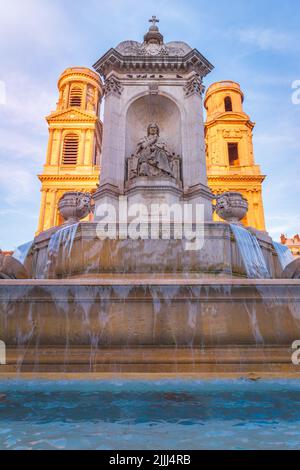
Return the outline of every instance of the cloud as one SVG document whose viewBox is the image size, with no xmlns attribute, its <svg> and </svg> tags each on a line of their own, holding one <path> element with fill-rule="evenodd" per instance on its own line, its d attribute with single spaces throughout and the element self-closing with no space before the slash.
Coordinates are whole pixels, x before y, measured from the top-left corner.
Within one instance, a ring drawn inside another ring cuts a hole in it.
<svg viewBox="0 0 300 470">
<path fill-rule="evenodd" d="M 0 174 L 0 184 L 2 196 L 2 201 L 9 206 L 17 205 L 18 203 L 23 204 L 26 202 L 35 200 L 37 195 L 36 190 L 38 183 L 36 176 L 26 169 L 21 167 L 19 164 L 13 164 L 7 163 L 4 167 L 2 166 Z"/>
<path fill-rule="evenodd" d="M 281 234 L 284 234 L 288 236 L 292 236 L 300 232 L 300 216 L 296 217 L 292 215 L 272 216 L 267 217 L 268 227 L 268 231 L 272 238 L 279 240 Z"/>
<path fill-rule="evenodd" d="M 23 165 L 29 162 L 38 162 L 43 164 L 46 158 L 47 138 L 41 139 L 26 132 L 21 129 L 0 128 L 0 161 L 2 161 L 2 165 L 6 163 L 9 155 L 10 160 L 17 160 L 24 159 Z"/>
<path fill-rule="evenodd" d="M 56 0 L 50 2 L 46 2 L 39 0 L 9 0 L 9 3 L 5 0 L 0 0 L 0 20 L 1 38 L 0 51 L 5 52 L 8 45 L 10 48 L 14 45 L 20 46 L 20 40 L 27 44 L 33 44 L 38 47 L 43 48 L 52 49 L 62 44 L 70 41 L 69 32 L 69 26 L 66 14 L 67 10 L 62 8 Z M 31 50 L 28 50 L 29 55 Z"/>
<path fill-rule="evenodd" d="M 273 148 L 269 146 L 274 146 L 274 151 L 279 151 L 279 148 L 283 147 L 284 149 L 288 148 L 292 149 L 296 149 L 300 148 L 300 142 L 296 130 L 291 129 L 286 131 L 282 130 L 277 133 L 275 132 L 262 132 L 254 134 L 254 140 L 255 144 L 259 144 L 264 146 L 268 146 L 270 154 Z"/>
<path fill-rule="evenodd" d="M 296 38 L 294 38 L 291 34 L 270 29 L 271 28 L 247 28 L 245 29 L 239 29 L 235 31 L 235 34 L 242 43 L 248 44 L 256 47 L 262 50 L 284 51 L 297 44 Z"/>
<path fill-rule="evenodd" d="M 42 128 L 46 129 L 44 117 L 49 114 L 51 110 L 55 109 L 56 102 L 58 98 L 58 91 L 55 90 L 55 82 L 49 91 L 47 83 L 37 81 L 34 77 L 24 74 L 11 74 L 3 77 L 6 84 L 6 100 L 5 104 L 1 106 L 1 113 L 2 117 L 5 121 L 10 120 L 12 125 L 28 125 L 35 128 Z"/>
<path fill-rule="evenodd" d="M 0 107 L 1 112 L 0 117 L 0 157 L 2 161 L 1 154 L 6 160 L 9 155 L 12 160 L 26 158 L 26 162 L 31 161 L 39 162 L 43 165 L 45 158 L 48 134 L 45 118 L 55 107 L 56 102 L 58 98 L 58 94 L 55 89 L 55 85 L 49 90 L 46 84 L 37 82 L 34 78 L 25 74 L 19 75 L 10 74 L 5 77 L 6 89 L 6 103 Z"/>
</svg>

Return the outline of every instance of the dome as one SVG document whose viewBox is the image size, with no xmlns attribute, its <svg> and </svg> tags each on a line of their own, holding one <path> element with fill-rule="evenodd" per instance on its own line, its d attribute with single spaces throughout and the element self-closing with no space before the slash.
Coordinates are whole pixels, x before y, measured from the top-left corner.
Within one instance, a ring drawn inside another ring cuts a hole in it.
<svg viewBox="0 0 300 470">
<path fill-rule="evenodd" d="M 131 40 L 127 40 L 117 44 L 119 45 L 115 48 L 120 54 L 125 55 L 136 55 L 141 47 L 141 43 Z"/>
<path fill-rule="evenodd" d="M 188 54 L 192 49 L 187 43 L 179 41 L 173 41 L 166 44 L 166 47 L 169 53 L 169 55 L 174 56 L 184 56 Z"/>
</svg>

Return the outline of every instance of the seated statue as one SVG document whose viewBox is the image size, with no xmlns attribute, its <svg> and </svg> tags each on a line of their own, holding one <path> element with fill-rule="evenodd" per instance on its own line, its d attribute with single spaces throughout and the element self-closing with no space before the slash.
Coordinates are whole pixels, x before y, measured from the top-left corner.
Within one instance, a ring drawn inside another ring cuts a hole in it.
<svg viewBox="0 0 300 470">
<path fill-rule="evenodd" d="M 21 263 L 12 256 L 8 256 L 4 255 L 2 251 L 0 249 L 0 279 L 26 279 L 29 277 L 27 272 L 25 268 L 22 263 Z"/>
<path fill-rule="evenodd" d="M 128 158 L 128 180 L 140 176 L 152 177 L 159 176 L 168 176 L 176 179 L 180 179 L 180 174 L 178 161 L 179 157 L 177 157 L 169 151 L 165 142 L 159 138 L 159 126 L 155 123 L 150 123 L 147 129 L 147 136 L 138 142 L 137 148 L 135 154 Z"/>
</svg>

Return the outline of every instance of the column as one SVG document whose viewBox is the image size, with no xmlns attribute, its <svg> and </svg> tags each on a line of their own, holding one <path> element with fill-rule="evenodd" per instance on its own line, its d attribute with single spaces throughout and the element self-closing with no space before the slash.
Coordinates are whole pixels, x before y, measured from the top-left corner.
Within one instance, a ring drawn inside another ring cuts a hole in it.
<svg viewBox="0 0 300 470">
<path fill-rule="evenodd" d="M 87 108 L 87 95 L 88 85 L 86 82 L 84 85 L 82 99 L 81 108 L 82 110 L 86 110 Z"/>
<path fill-rule="evenodd" d="M 78 162 L 77 164 L 80 166 L 84 165 L 85 151 L 85 144 L 86 130 L 84 129 L 85 130 L 81 130 L 80 135 L 79 149 Z"/>
<path fill-rule="evenodd" d="M 121 132 L 123 131 L 121 123 L 120 97 L 111 93 L 106 96 L 104 114 L 103 138 L 102 149 L 102 171 L 100 179 L 100 186 L 109 185 L 119 188 L 123 186 L 123 179 L 124 155 L 120 150 L 120 143 L 119 141 Z"/>
<path fill-rule="evenodd" d="M 54 137 L 58 132 L 58 136 L 56 138 L 56 145 L 53 145 L 53 150 L 51 156 L 51 161 L 53 166 L 59 166 L 60 164 L 61 147 L 62 143 L 62 131 L 60 130 L 56 130 L 55 134 L 54 132 Z"/>
<path fill-rule="evenodd" d="M 39 218 L 38 232 L 40 232 L 44 230 L 45 211 L 46 205 L 47 190 L 42 190 L 41 199 L 40 215 Z"/>
<path fill-rule="evenodd" d="M 88 130 L 87 132 L 89 137 L 88 136 L 89 147 L 87 155 L 86 154 L 85 165 L 87 165 L 92 166 L 93 162 L 93 157 L 95 149 L 95 136 L 93 131 L 92 130 Z"/>
<path fill-rule="evenodd" d="M 52 227 L 54 226 L 55 218 L 56 200 L 57 190 L 50 190 L 51 194 L 51 198 L 50 215 L 49 217 L 50 227 Z"/>
<path fill-rule="evenodd" d="M 46 165 L 50 165 L 51 163 L 52 150 L 53 146 L 53 141 L 54 131 L 55 130 L 51 129 L 49 131 L 49 137 L 47 153 Z"/>
</svg>

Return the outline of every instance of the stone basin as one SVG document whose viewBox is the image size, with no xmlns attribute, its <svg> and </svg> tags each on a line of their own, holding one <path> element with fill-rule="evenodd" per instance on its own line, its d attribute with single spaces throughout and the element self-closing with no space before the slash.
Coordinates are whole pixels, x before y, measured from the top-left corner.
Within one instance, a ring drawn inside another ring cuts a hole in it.
<svg viewBox="0 0 300 470">
<path fill-rule="evenodd" d="M 108 239 L 102 240 L 97 237 L 97 222 L 83 222 L 78 225 L 72 242 L 72 246 L 68 256 L 63 256 L 62 249 L 60 249 L 51 274 L 45 277 L 58 278 L 65 278 L 80 277 L 87 274 L 96 276 L 106 274 L 150 274 L 155 273 L 159 275 L 168 274 L 182 275 L 203 273 L 208 275 L 234 277 L 247 277 L 245 267 L 235 240 L 231 232 L 230 225 L 222 222 L 205 222 L 202 226 L 204 245 L 200 250 L 186 250 L 186 239 L 141 239 L 136 240 L 128 239 Z M 32 278 L 44 278 L 47 261 L 47 252 L 51 237 L 58 229 L 57 227 L 35 237 L 33 253 L 26 262 L 26 267 Z M 272 243 L 272 239 L 264 232 L 254 231 L 262 251 L 272 278 L 279 278 L 282 270 Z"/>
<path fill-rule="evenodd" d="M 300 280 L 202 279 L 194 275 L 188 276 L 111 276 L 99 278 L 48 280 L 0 280 L 0 335 L 7 348 L 7 364 L 1 367 L 1 374 L 35 373 L 39 374 L 88 373 L 96 374 L 113 373 L 149 373 L 153 374 L 182 373 L 208 374 L 212 373 L 233 374 L 255 373 L 262 374 L 299 375 L 300 367 L 291 364 L 292 342 L 300 338 Z"/>
</svg>

